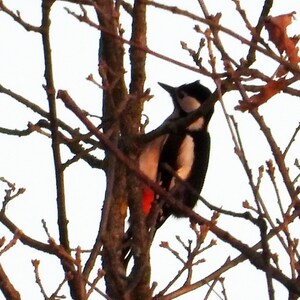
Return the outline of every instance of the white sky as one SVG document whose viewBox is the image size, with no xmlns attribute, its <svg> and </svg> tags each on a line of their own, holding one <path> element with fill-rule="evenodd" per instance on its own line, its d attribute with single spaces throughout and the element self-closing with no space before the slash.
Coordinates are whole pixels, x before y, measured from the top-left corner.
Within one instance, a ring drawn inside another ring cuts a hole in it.
<svg viewBox="0 0 300 300">
<path fill-rule="evenodd" d="M 24 138 L 19 138 L 0 135 L 1 150 L 0 161 L 1 170 L 0 175 L 26 189 L 26 193 L 10 204 L 7 213 L 26 233 L 45 242 L 47 238 L 41 226 L 41 218 L 45 219 L 52 235 L 57 238 L 54 183 L 50 140 L 37 134 Z M 99 88 L 84 79 L 91 73 L 100 81 L 97 71 L 98 31 L 78 22 L 63 9 L 64 5 L 78 11 L 72 4 L 56 3 L 52 13 L 52 35 L 54 66 L 56 88 L 68 90 L 82 108 L 94 114 L 101 114 L 101 96 Z M 41 40 L 38 34 L 26 31 L 0 11 L 0 39 L 2 43 L 0 50 L 0 84 L 29 99 L 46 109 L 47 104 L 43 87 L 43 59 L 41 49 Z M 210 165 L 202 195 L 215 205 L 236 211 L 242 211 L 242 201 L 252 199 L 247 179 L 233 151 L 233 145 L 220 105 L 216 103 L 216 110 L 210 125 L 212 144 Z M 69 227 L 72 246 L 92 247 L 96 233 L 102 200 L 105 183 L 103 175 L 99 170 L 92 170 L 84 163 L 77 163 L 66 170 L 66 188 L 70 222 Z M 151 49 L 192 65 L 192 59 L 182 50 L 179 42 L 184 41 L 196 47 L 200 36 L 192 31 L 195 22 L 149 7 L 148 24 L 148 45 Z M 30 259 L 41 259 L 40 276 L 47 281 L 47 291 L 51 294 L 63 277 L 57 278 L 59 263 L 54 259 L 24 247 L 16 246 L 1 257 L 1 262 L 12 277 L 17 289 L 24 295 L 22 299 L 43 299 L 35 282 Z M 158 126 L 171 110 L 171 98 L 157 85 L 158 81 L 176 86 L 199 79 L 213 91 L 215 87 L 212 80 L 148 55 L 147 66 L 148 70 L 146 88 L 150 87 L 155 98 L 148 103 L 145 109 L 151 120 L 149 129 Z M 298 113 L 300 107 L 298 99 L 279 95 L 261 109 L 283 148 L 299 122 Z M 153 247 L 153 280 L 159 281 L 161 287 L 169 281 L 169 274 L 176 274 L 179 266 L 166 251 L 155 246 L 167 238 L 176 247 L 174 235 L 179 233 L 186 239 L 192 237 L 192 232 L 187 232 L 188 220 L 169 220 L 158 234 Z M 224 99 L 229 112 L 234 114 L 240 125 L 244 144 L 254 174 L 257 174 L 257 168 L 271 157 L 269 149 L 260 132 L 248 114 L 232 111 L 241 96 L 232 94 Z M 264 275 L 246 263 L 225 274 L 228 299 L 267 299 L 267 291 Z M 25 129 L 28 121 L 36 122 L 40 117 L 1 93 L 0 127 Z M 210 0 L 208 9 L 211 13 L 222 12 L 222 23 L 238 33 L 250 37 L 243 30 L 239 17 L 233 10 L 233 2 L 228 0 Z M 245 222 L 226 217 L 220 217 L 220 226 L 251 245 L 259 240 L 259 232 Z M 205 256 L 207 262 L 199 266 L 195 278 L 199 279 L 224 262 L 229 255 L 233 258 L 237 253 L 228 246 L 212 248 Z M 3 2 L 14 10 L 18 9 L 24 19 L 37 26 L 40 21 L 40 0 L 10 0 Z M 275 1 L 272 16 L 293 11 L 300 12 L 300 2 L 295 0 Z M 240 1 L 246 9 L 250 20 L 255 25 L 263 0 Z M 196 14 L 201 12 L 197 0 L 167 2 L 171 5 L 177 5 Z M 238 61 L 244 50 L 241 44 L 228 38 L 225 44 Z M 81 124 L 59 104 L 59 115 L 76 127 Z M 269 181 L 265 178 L 263 194 L 269 202 L 275 197 L 270 190 Z M 260 61 L 270 75 L 274 70 L 274 66 L 261 56 Z M 202 299 L 204 293 L 200 290 L 180 299 Z M 276 299 L 287 298 L 283 288 L 276 283 Z M 300 21 L 296 20 L 290 28 L 291 34 L 298 33 Z M 206 218 L 212 214 L 200 204 L 197 208 Z M 1 225 L 0 237 L 4 235 L 9 239 L 9 234 Z M 294 146 L 291 157 L 300 149 L 299 141 Z M 125 30 L 129 20 L 126 16 L 123 21 Z M 209 299 L 219 299 L 214 295 Z M 69 157 L 67 150 L 64 157 Z"/>
</svg>

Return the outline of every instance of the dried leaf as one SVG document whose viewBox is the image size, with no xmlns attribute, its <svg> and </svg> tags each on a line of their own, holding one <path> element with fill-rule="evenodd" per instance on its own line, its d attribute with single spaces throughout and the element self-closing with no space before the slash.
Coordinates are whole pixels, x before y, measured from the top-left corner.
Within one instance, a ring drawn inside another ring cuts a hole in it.
<svg viewBox="0 0 300 300">
<path fill-rule="evenodd" d="M 266 85 L 262 87 L 261 91 L 259 93 L 252 96 L 246 101 L 244 100 L 239 101 L 239 105 L 234 108 L 236 109 L 245 112 L 245 111 L 250 110 L 257 107 L 266 102 L 275 95 L 284 89 L 287 85 L 286 80 L 282 78 L 276 81 L 274 80 L 269 81 Z"/>
<path fill-rule="evenodd" d="M 299 37 L 300 38 L 298 35 L 291 38 L 289 38 L 289 42 L 287 42 L 287 47 L 286 52 L 290 62 L 296 65 L 298 64 L 300 59 L 298 55 L 299 48 L 297 47 L 296 46 L 299 41 Z M 285 65 L 280 65 L 280 66 L 277 71 L 276 74 L 277 77 L 281 77 L 285 75 L 288 71 Z"/>
<path fill-rule="evenodd" d="M 296 37 L 289 37 L 287 33 L 287 26 L 291 24 L 294 17 L 295 12 L 290 12 L 292 13 L 277 16 L 275 17 L 268 17 L 265 22 L 265 27 L 269 34 L 269 38 L 275 45 L 281 54 L 285 52 L 291 64 L 298 64 L 300 60 L 298 53 L 299 49 L 296 45 L 300 39 Z M 285 75 L 287 71 L 284 65 L 280 67 L 276 74 L 279 77 Z"/>
<path fill-rule="evenodd" d="M 268 17 L 265 22 L 265 27 L 267 30 L 269 34 L 269 39 L 275 44 L 281 54 L 285 51 L 285 40 L 289 38 L 286 31 L 288 25 L 290 25 L 294 16 L 295 12 L 290 12 L 292 13 L 277 16 L 275 17 Z"/>
</svg>

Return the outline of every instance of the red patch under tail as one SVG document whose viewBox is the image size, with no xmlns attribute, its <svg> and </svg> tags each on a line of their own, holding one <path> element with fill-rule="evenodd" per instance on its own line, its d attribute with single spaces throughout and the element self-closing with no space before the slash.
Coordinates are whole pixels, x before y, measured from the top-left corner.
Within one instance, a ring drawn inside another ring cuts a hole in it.
<svg viewBox="0 0 300 300">
<path fill-rule="evenodd" d="M 154 200 L 154 193 L 152 189 L 148 187 L 144 187 L 143 190 L 143 210 L 146 216 L 147 215 L 151 212 L 150 211 Z"/>
</svg>

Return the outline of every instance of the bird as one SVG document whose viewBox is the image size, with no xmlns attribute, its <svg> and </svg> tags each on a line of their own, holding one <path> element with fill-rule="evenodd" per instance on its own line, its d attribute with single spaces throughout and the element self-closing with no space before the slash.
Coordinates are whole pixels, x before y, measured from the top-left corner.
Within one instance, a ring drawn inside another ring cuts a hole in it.
<svg viewBox="0 0 300 300">
<path fill-rule="evenodd" d="M 205 178 L 207 172 L 210 152 L 210 135 L 208 131 L 208 125 L 214 111 L 213 104 L 206 114 L 202 115 L 186 127 L 178 127 L 174 131 L 160 136 L 147 143 L 143 148 L 139 157 L 139 167 L 141 171 L 171 194 L 175 200 L 180 202 L 192 209 L 195 207 L 204 184 Z M 186 117 L 193 112 L 201 107 L 212 95 L 211 91 L 197 80 L 191 83 L 175 87 L 162 83 L 158 83 L 164 90 L 168 92 L 173 101 L 174 109 L 171 115 L 162 123 L 175 122 Z M 172 215 L 176 217 L 184 217 L 184 215 L 173 207 L 159 195 L 158 195 L 149 187 L 145 185 L 142 188 L 143 213 L 147 216 L 149 216 L 154 203 L 160 204 L 160 211 L 154 225 L 155 231 Z"/>
</svg>

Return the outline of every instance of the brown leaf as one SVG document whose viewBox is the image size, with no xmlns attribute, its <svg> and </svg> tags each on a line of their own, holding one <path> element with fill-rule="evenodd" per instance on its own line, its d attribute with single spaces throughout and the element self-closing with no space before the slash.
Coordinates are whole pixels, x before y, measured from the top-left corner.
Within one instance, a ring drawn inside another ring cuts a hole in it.
<svg viewBox="0 0 300 300">
<path fill-rule="evenodd" d="M 289 58 L 290 62 L 293 64 L 297 64 L 299 63 L 300 59 L 298 55 L 299 48 L 295 46 L 298 43 L 299 39 L 289 38 L 287 42 L 286 43 L 286 50 L 285 48 L 286 53 Z"/>
<path fill-rule="evenodd" d="M 290 25 L 294 16 L 295 12 L 290 12 L 292 13 L 277 16 L 275 17 L 268 17 L 265 22 L 265 27 L 267 30 L 269 34 L 269 39 L 275 44 L 278 49 L 280 53 L 283 53 L 285 49 L 284 45 L 285 39 L 290 39 L 287 35 L 286 29 L 288 25 Z"/>
<path fill-rule="evenodd" d="M 286 43 L 287 48 L 286 51 L 288 57 L 291 63 L 295 64 L 296 65 L 298 64 L 300 59 L 298 55 L 299 48 L 297 47 L 296 46 L 296 45 L 299 41 L 299 36 L 295 36 L 291 38 L 290 37 L 289 42 Z M 281 77 L 285 75 L 288 71 L 285 65 L 280 65 L 276 73 L 277 78 L 278 77 Z"/>
<path fill-rule="evenodd" d="M 244 100 L 239 101 L 239 105 L 235 107 L 235 109 L 240 110 L 244 112 L 248 110 L 250 110 L 261 105 L 262 104 L 266 102 L 275 95 L 284 89 L 287 85 L 286 80 L 282 78 L 276 81 L 274 80 L 269 81 L 266 85 L 262 87 L 261 91 L 259 93 L 252 96 L 246 101 Z"/>
<path fill-rule="evenodd" d="M 268 17 L 265 21 L 265 27 L 269 34 L 269 38 L 275 45 L 281 54 L 285 52 L 289 60 L 293 64 L 298 64 L 300 60 L 298 53 L 299 48 L 295 46 L 299 42 L 299 38 L 295 37 L 290 38 L 287 33 L 287 26 L 290 25 L 294 17 L 295 12 L 290 12 L 292 13 L 277 16 L 275 17 Z M 276 74 L 278 77 L 283 76 L 287 72 L 284 66 L 281 66 Z"/>
</svg>

